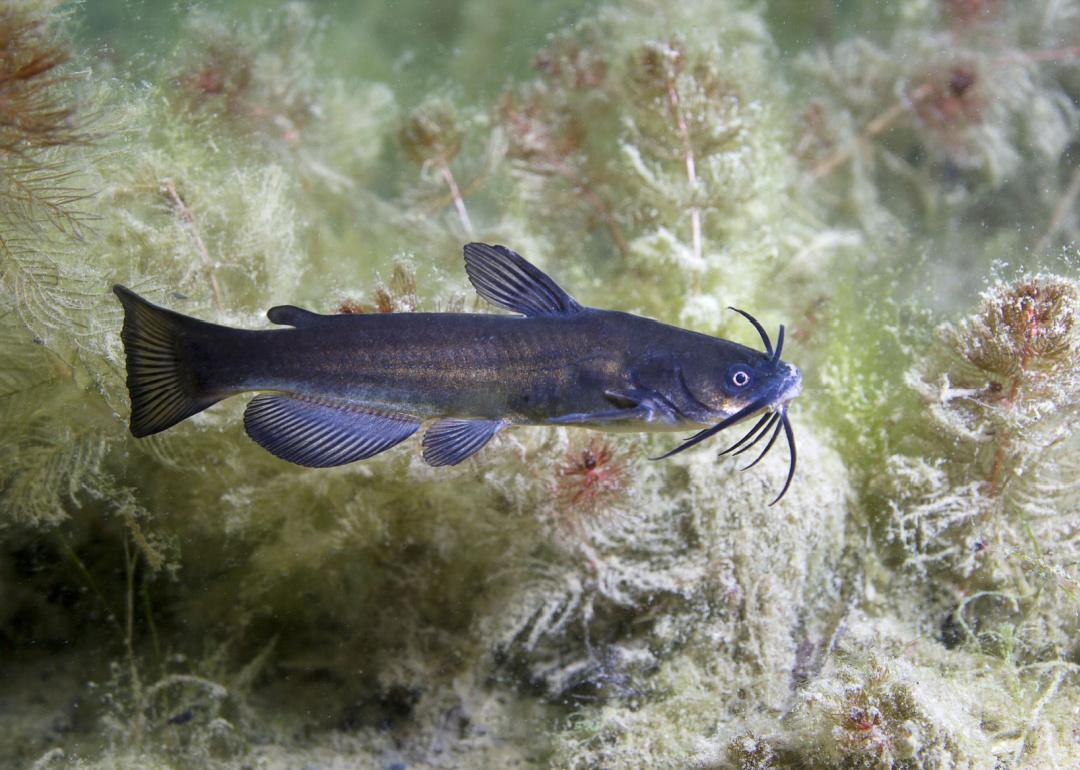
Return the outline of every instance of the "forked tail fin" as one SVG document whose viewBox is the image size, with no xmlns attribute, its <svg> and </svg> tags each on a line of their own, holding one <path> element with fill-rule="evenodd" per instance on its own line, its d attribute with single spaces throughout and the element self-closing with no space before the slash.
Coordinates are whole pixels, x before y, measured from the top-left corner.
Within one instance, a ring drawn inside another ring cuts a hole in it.
<svg viewBox="0 0 1080 770">
<path fill-rule="evenodd" d="M 192 354 L 198 350 L 198 342 L 209 341 L 207 333 L 220 327 L 155 306 L 125 287 L 116 284 L 113 289 L 124 308 L 125 315 L 121 336 L 125 349 L 127 365 L 127 383 L 131 404 L 130 429 L 134 436 L 141 437 L 162 431 L 216 403 L 227 394 L 212 394 L 195 367 Z"/>
</svg>

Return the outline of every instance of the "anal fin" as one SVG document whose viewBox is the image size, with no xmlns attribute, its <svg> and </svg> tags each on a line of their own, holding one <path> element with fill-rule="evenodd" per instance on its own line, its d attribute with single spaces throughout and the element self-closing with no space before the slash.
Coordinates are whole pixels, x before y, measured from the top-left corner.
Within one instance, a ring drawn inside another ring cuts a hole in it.
<svg viewBox="0 0 1080 770">
<path fill-rule="evenodd" d="M 439 420 L 427 429 L 422 441 L 424 461 L 433 466 L 446 466 L 458 464 L 478 451 L 506 424 L 506 420 L 470 420 L 449 418 Z"/>
<path fill-rule="evenodd" d="M 275 394 L 264 394 L 255 397 L 247 406 L 244 416 L 245 430 L 252 439 L 277 457 L 296 464 L 311 467 L 329 467 L 342 465 L 371 457 L 392 447 L 412 435 L 421 426 L 419 421 L 407 415 L 382 413 L 344 402 Z"/>
</svg>

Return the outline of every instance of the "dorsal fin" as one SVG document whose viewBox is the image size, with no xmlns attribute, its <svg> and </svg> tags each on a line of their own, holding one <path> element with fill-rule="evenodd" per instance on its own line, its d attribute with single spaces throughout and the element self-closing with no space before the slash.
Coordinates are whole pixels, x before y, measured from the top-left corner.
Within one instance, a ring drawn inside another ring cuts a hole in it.
<svg viewBox="0 0 1080 770">
<path fill-rule="evenodd" d="M 583 308 L 549 277 L 518 254 L 503 246 L 469 242 L 464 248 L 466 270 L 470 280 L 479 294 L 490 302 L 526 316 L 567 315 L 580 312 Z"/>
<path fill-rule="evenodd" d="M 311 326 L 320 322 L 325 316 L 291 305 L 283 305 L 270 308 L 267 312 L 267 318 L 274 324 L 293 326 L 298 328 Z"/>
</svg>

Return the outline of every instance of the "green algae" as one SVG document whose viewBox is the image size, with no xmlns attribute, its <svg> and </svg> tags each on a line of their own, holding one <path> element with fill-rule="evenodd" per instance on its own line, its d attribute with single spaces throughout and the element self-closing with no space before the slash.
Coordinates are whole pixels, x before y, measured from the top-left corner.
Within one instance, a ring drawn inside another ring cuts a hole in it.
<svg viewBox="0 0 1080 770">
<path fill-rule="evenodd" d="M 626 2 L 588 7 L 471 0 L 346 10 L 296 3 L 143 10 L 138 36 L 117 19 L 124 2 L 69 8 L 34 0 L 0 1 L 0 352 L 0 763 L 36 767 L 1066 767 L 1077 763 L 1080 585 L 1077 515 L 1077 125 L 1077 3 L 902 2 L 879 14 L 876 4 Z M 120 281 L 172 308 L 217 322 L 258 327 L 268 306 L 289 302 L 331 311 L 479 309 L 460 267 L 463 241 L 505 242 L 546 267 L 584 303 L 639 312 L 702 331 L 755 342 L 727 305 L 750 308 L 769 326 L 788 324 L 790 357 L 805 369 L 808 391 L 794 404 L 800 471 L 782 503 L 767 506 L 787 467 L 774 456 L 744 474 L 706 449 L 651 463 L 674 437 L 597 436 L 565 429 L 512 431 L 460 468 L 430 469 L 407 445 L 355 466 L 316 471 L 282 464 L 243 436 L 239 404 L 223 403 L 163 435 L 136 442 L 127 435 L 119 311 L 107 287 Z"/>
</svg>

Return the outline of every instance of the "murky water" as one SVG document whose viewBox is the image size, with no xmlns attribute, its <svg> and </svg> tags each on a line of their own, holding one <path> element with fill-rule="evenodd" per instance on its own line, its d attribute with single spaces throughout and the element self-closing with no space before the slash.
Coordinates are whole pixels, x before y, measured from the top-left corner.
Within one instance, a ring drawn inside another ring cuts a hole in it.
<svg viewBox="0 0 1080 770">
<path fill-rule="evenodd" d="M 1080 577 L 1078 255 L 1080 83 L 1080 5 L 1059 0 L 905 0 L 901 2 L 625 2 L 165 3 L 110 0 L 63 8 L 32 2 L 0 2 L 0 599 L 0 764 L 24 767 L 578 767 L 1023 767 L 1075 765 Z M 336 469 L 299 468 L 264 451 L 244 434 L 245 398 L 231 398 L 152 438 L 133 439 L 117 282 L 172 310 L 229 327 L 268 328 L 267 308 L 291 303 L 319 312 L 502 312 L 475 296 L 461 254 L 467 242 L 506 244 L 539 266 L 584 305 L 624 311 L 760 349 L 760 337 L 729 305 L 751 312 L 805 374 L 805 390 L 790 406 L 799 463 L 790 491 L 769 508 L 790 467 L 783 450 L 741 473 L 744 455 L 716 457 L 741 431 L 656 463 L 690 433 L 603 433 L 559 426 L 506 429 L 464 464 L 441 469 L 424 464 L 420 440 Z"/>
</svg>

